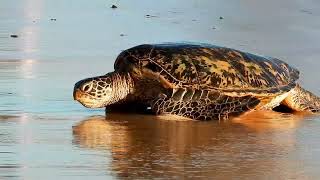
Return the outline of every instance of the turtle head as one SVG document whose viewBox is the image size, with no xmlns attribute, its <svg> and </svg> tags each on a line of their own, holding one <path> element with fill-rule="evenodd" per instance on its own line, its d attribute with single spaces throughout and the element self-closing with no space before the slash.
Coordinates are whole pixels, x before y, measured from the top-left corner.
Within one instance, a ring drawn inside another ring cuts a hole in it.
<svg viewBox="0 0 320 180">
<path fill-rule="evenodd" d="M 83 105 L 86 107 L 91 108 L 100 108 L 108 105 L 113 103 L 114 101 L 113 85 L 112 76 L 106 75 L 105 76 L 101 76 L 89 78 L 81 80 L 75 84 L 74 89 L 73 95 L 74 99 L 78 101 Z"/>
<path fill-rule="evenodd" d="M 91 108 L 98 108 L 105 107 L 112 104 L 116 103 L 126 98 L 128 94 L 132 92 L 133 88 L 133 82 L 129 74 L 121 74 L 112 72 L 105 75 L 84 79 L 76 83 L 74 87 L 73 95 L 74 99 L 78 101 L 86 107 Z"/>
</svg>

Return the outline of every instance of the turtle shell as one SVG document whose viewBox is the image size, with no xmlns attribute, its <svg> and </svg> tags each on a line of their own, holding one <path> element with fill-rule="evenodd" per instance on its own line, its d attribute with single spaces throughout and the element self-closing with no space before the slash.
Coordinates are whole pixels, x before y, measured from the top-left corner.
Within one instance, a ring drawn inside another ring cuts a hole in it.
<svg viewBox="0 0 320 180">
<path fill-rule="evenodd" d="M 202 89 L 213 89 L 226 92 L 259 93 L 267 92 L 268 93 L 276 93 L 280 91 L 287 91 L 295 86 L 295 82 L 299 77 L 299 71 L 279 59 L 255 55 L 237 50 L 206 44 L 181 44 L 173 43 L 171 44 L 146 44 L 137 46 L 124 51 L 119 55 L 115 63 L 115 71 L 131 71 L 127 68 L 129 63 L 141 70 L 148 70 L 161 76 L 175 87 L 193 88 Z"/>
</svg>

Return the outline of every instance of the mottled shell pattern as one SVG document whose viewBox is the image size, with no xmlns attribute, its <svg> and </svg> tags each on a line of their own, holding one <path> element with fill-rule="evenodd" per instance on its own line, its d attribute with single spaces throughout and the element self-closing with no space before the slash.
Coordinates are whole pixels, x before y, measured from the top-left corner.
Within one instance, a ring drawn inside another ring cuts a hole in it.
<svg viewBox="0 0 320 180">
<path fill-rule="evenodd" d="M 162 76 L 175 87 L 180 88 L 212 89 L 227 93 L 230 92 L 235 94 L 244 95 L 249 93 L 253 94 L 278 93 L 282 91 L 287 91 L 294 87 L 299 76 L 299 71 L 280 60 L 273 58 L 259 56 L 244 52 L 228 48 L 205 44 L 193 44 L 173 43 L 171 44 L 147 44 L 134 47 L 124 51 L 119 55 L 115 63 L 115 72 L 128 71 L 126 68 L 128 64 L 132 64 L 136 67 L 142 69 L 147 69 Z"/>
</svg>

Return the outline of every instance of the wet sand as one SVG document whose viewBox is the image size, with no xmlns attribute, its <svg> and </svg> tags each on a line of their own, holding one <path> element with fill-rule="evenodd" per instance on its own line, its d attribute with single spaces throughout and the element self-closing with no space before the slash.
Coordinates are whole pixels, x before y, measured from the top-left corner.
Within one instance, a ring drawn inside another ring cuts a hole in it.
<svg viewBox="0 0 320 180">
<path fill-rule="evenodd" d="M 157 3 L 148 1 L 114 1 L 118 8 L 114 9 L 110 8 L 113 3 L 100 0 L 94 1 L 54 1 L 24 0 L 18 3 L 14 1 L 3 1 L 0 8 L 0 179 L 64 179 L 149 178 L 178 179 L 182 178 L 253 179 L 317 179 L 320 175 L 317 167 L 320 167 L 319 116 L 292 115 L 269 112 L 260 112 L 223 122 L 174 121 L 147 115 L 119 114 L 104 114 L 104 110 L 86 109 L 72 99 L 73 84 L 82 78 L 104 74 L 113 70 L 114 59 L 123 50 L 136 44 L 183 41 L 210 43 L 280 58 L 299 69 L 301 73 L 300 84 L 319 96 L 320 34 L 320 2 L 309 0 L 302 2 L 294 0 L 260 2 L 246 1 L 239 2 L 215 0 L 199 1 L 163 1 Z"/>
</svg>

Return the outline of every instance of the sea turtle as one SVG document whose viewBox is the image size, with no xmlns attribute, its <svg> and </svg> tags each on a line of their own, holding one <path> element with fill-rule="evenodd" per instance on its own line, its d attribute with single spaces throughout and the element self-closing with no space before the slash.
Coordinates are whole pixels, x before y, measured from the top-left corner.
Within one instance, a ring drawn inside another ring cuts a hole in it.
<svg viewBox="0 0 320 180">
<path fill-rule="evenodd" d="M 114 64 L 114 71 L 105 75 L 84 79 L 75 84 L 73 95 L 75 100 L 79 101 L 84 106 L 89 108 L 112 107 L 116 106 L 122 108 L 129 104 L 129 108 L 140 107 L 144 109 L 149 108 L 154 114 L 169 114 L 181 116 L 197 120 L 220 120 L 254 110 L 270 110 L 280 105 L 287 107 L 294 111 L 318 112 L 320 108 L 320 99 L 310 92 L 303 89 L 295 82 L 299 77 L 299 71 L 279 59 L 259 56 L 229 48 L 206 44 L 168 43 L 164 44 L 147 44 L 139 45 L 121 52 Z"/>
</svg>

